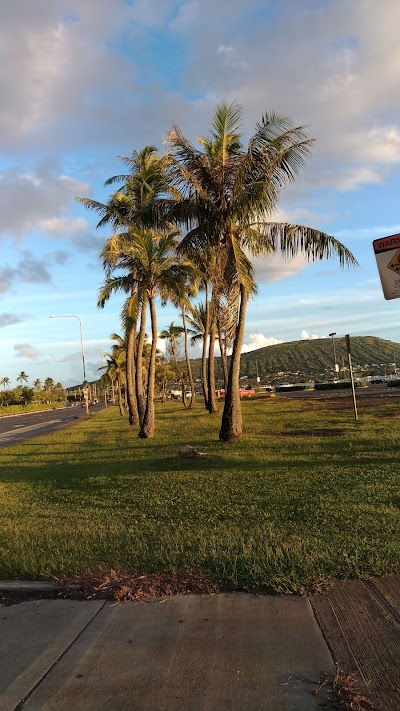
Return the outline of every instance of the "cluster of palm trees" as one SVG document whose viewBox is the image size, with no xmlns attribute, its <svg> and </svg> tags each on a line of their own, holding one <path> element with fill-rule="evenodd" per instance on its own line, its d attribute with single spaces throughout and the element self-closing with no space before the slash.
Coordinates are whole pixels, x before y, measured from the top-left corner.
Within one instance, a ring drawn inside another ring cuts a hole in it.
<svg viewBox="0 0 400 711">
<path fill-rule="evenodd" d="M 29 376 L 23 371 L 21 371 L 18 375 L 16 379 L 17 383 L 22 387 L 23 383 L 27 384 L 28 382 Z M 8 388 L 10 384 L 10 378 L 6 377 L 2 377 L 0 380 L 0 386 L 4 386 L 4 389 Z"/>
<path fill-rule="evenodd" d="M 213 373 L 215 343 L 219 344 L 226 382 L 224 407 L 219 435 L 224 442 L 241 437 L 242 425 L 239 391 L 240 355 L 244 339 L 247 302 L 256 291 L 251 257 L 267 257 L 277 252 L 290 257 L 300 252 L 310 261 L 338 256 L 341 266 L 353 266 L 357 263 L 351 252 L 335 238 L 309 227 L 272 221 L 281 191 L 293 181 L 310 152 L 312 141 L 301 127 L 293 125 L 289 119 L 274 113 L 264 113 L 246 147 L 242 141 L 242 109 L 239 105 L 222 103 L 217 107 L 208 137 L 198 139 L 199 148 L 192 144 L 175 124 L 165 138 L 166 152 L 161 157 L 151 145 L 122 159 L 129 173 L 110 178 L 105 185 L 119 185 L 106 204 L 83 198 L 77 200 L 100 215 L 99 228 L 109 224 L 113 230 L 101 253 L 106 278 L 99 291 L 98 304 L 102 308 L 115 291 L 126 293 L 122 322 L 126 346 L 124 360 L 113 353 L 115 372 L 125 376 L 130 424 L 139 424 L 139 437 L 148 438 L 154 435 L 154 398 L 158 332 L 156 302 L 164 304 L 169 300 L 182 311 L 187 374 L 194 404 L 195 392 L 187 350 L 188 333 L 202 341 L 202 382 L 205 405 L 210 413 L 217 411 Z M 146 370 L 143 358 L 147 313 L 150 312 L 151 342 Z M 174 354 L 174 334 L 171 325 L 167 338 Z M 205 300 L 194 305 L 191 300 L 201 291 Z"/>
<path fill-rule="evenodd" d="M 43 386 L 43 391 L 49 393 L 55 390 L 63 389 L 61 383 L 55 383 L 54 379 L 50 377 L 45 379 Z M 21 371 L 16 378 L 16 380 L 20 387 L 22 387 L 23 383 L 28 384 L 29 378 L 25 371 Z M 39 392 L 42 388 L 42 381 L 37 377 L 33 382 L 33 387 L 35 392 Z M 8 388 L 10 384 L 10 378 L 6 377 L 2 377 L 0 380 L 0 386 L 4 386 L 4 389 Z"/>
</svg>

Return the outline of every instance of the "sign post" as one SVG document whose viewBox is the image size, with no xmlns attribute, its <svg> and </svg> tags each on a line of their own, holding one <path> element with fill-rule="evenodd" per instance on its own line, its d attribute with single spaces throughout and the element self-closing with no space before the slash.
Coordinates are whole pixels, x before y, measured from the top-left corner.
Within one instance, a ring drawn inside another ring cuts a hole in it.
<svg viewBox="0 0 400 711">
<path fill-rule="evenodd" d="M 400 234 L 397 234 L 372 241 L 384 296 L 386 300 L 394 299 L 400 297 Z"/>
</svg>

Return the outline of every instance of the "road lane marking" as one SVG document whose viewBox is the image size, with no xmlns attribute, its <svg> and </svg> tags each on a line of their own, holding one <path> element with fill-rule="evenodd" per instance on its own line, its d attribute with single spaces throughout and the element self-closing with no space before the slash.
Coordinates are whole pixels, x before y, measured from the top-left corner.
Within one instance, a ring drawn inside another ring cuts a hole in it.
<svg viewBox="0 0 400 711">
<path fill-rule="evenodd" d="M 0 436 L 2 437 L 4 436 L 6 437 L 10 435 L 15 435 L 26 432 L 45 427 L 49 425 L 61 422 L 61 418 L 56 420 L 53 420 L 29 426 L 24 427 L 20 427 L 11 431 L 2 433 Z"/>
</svg>

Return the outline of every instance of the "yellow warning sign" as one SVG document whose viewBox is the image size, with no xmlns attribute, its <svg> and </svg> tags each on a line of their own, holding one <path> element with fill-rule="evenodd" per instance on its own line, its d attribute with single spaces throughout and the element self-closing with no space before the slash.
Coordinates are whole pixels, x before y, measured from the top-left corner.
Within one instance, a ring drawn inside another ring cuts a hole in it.
<svg viewBox="0 0 400 711">
<path fill-rule="evenodd" d="M 396 274 L 400 275 L 400 249 L 396 251 L 396 252 L 393 256 L 388 264 L 388 268 L 395 272 Z"/>
</svg>

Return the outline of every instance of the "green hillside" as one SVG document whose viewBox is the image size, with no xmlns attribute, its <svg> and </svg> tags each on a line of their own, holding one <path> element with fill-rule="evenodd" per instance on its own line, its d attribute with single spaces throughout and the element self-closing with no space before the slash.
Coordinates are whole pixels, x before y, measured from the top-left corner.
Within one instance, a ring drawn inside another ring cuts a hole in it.
<svg viewBox="0 0 400 711">
<path fill-rule="evenodd" d="M 300 381 L 310 378 L 332 378 L 334 363 L 333 346 L 331 338 L 296 341 L 261 348 L 251 352 L 242 354 L 241 363 L 241 376 L 247 376 L 255 385 L 257 369 L 262 383 L 270 382 L 276 379 L 296 381 Z M 394 362 L 398 365 L 400 373 L 400 344 L 372 336 L 364 336 L 351 338 L 353 367 L 358 375 L 367 374 L 373 375 L 394 373 Z M 348 364 L 344 337 L 340 338 L 335 338 L 335 342 L 337 361 L 341 369 Z M 217 378 L 222 378 L 222 369 L 220 365 L 220 359 L 216 359 L 216 372 Z M 199 377 L 200 367 L 200 360 L 193 361 L 196 377 Z"/>
</svg>

